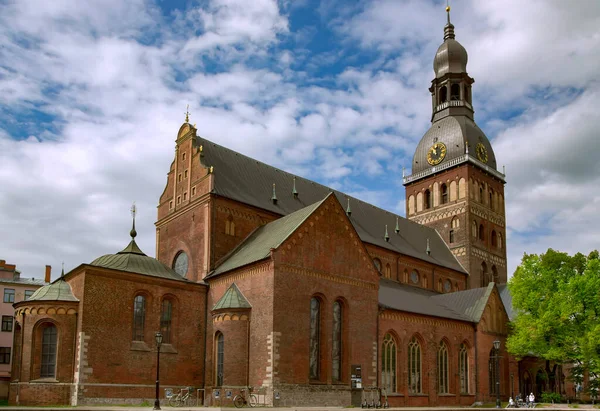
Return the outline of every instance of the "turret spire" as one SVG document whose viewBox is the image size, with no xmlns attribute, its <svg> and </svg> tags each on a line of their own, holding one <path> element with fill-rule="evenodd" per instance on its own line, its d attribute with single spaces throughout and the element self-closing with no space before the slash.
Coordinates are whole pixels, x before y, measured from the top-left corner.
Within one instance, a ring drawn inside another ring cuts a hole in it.
<svg viewBox="0 0 600 411">
<path fill-rule="evenodd" d="M 189 103 L 187 106 L 185 116 L 186 114 L 185 121 L 187 123 L 189 123 Z"/>
<path fill-rule="evenodd" d="M 452 24 L 450 20 L 450 7 L 448 4 L 446 8 L 447 16 L 447 23 L 444 28 L 444 40 L 453 39 L 455 38 L 454 30 L 454 26 Z"/>
<path fill-rule="evenodd" d="M 137 233 L 135 229 L 135 222 L 136 210 L 135 201 L 132 205 L 131 209 L 132 221 L 132 228 L 130 232 L 130 236 L 132 237 L 132 241 L 137 235 Z"/>
</svg>

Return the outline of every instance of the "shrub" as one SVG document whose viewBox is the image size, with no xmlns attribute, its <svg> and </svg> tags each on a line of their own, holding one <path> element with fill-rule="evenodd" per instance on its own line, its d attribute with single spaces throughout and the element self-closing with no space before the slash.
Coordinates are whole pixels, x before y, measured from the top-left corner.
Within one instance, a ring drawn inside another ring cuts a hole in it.
<svg viewBox="0 0 600 411">
<path fill-rule="evenodd" d="M 541 396 L 541 402 L 546 403 L 560 403 L 561 401 L 561 395 L 557 393 L 553 392 L 543 392 Z"/>
</svg>

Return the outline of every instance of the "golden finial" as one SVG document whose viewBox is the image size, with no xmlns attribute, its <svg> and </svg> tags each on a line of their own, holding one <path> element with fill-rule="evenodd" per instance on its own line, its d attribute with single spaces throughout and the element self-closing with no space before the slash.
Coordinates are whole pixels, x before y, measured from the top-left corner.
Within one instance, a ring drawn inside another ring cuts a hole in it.
<svg viewBox="0 0 600 411">
<path fill-rule="evenodd" d="M 210 166 L 209 170 L 209 174 L 210 172 L 212 174 L 214 170 L 213 166 Z"/>
<path fill-rule="evenodd" d="M 187 123 L 189 123 L 189 104 L 188 103 L 186 110 L 186 114 L 185 112 L 186 116 L 185 121 Z"/>
</svg>

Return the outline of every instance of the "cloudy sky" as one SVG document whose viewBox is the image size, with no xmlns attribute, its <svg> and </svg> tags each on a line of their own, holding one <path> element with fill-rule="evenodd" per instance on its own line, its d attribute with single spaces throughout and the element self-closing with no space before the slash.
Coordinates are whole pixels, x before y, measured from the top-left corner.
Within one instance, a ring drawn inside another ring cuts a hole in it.
<svg viewBox="0 0 600 411">
<path fill-rule="evenodd" d="M 410 168 L 414 148 L 430 124 L 429 84 L 433 77 L 432 60 L 443 35 L 445 1 L 403 0 L 0 0 L 0 258 L 16 264 L 25 277 L 43 277 L 44 264 L 51 264 L 58 276 L 62 260 L 66 270 L 123 248 L 129 240 L 131 202 L 138 206 L 138 244 L 148 255 L 154 255 L 156 206 L 174 153 L 174 141 L 188 105 L 201 136 L 268 163 L 347 192 L 404 216 L 404 189 L 401 183 L 402 166 Z M 457 38 L 469 52 L 468 73 L 475 78 L 473 93 L 477 122 L 491 140 L 500 166 L 506 165 L 509 274 L 513 272 L 524 252 L 541 252 L 550 247 L 570 252 L 599 249 L 598 211 L 600 207 L 600 136 L 598 130 L 600 99 L 600 2 L 593 0 L 512 0 L 502 1 L 452 0 L 452 16 Z"/>
</svg>

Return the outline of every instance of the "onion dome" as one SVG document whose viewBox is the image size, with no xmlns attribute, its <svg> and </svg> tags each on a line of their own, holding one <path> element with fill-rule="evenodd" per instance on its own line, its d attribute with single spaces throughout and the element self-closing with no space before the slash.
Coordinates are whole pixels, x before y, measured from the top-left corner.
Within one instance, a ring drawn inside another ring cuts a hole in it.
<svg viewBox="0 0 600 411">
<path fill-rule="evenodd" d="M 27 302 L 36 301 L 69 301 L 78 302 L 79 300 L 73 295 L 71 287 L 64 279 L 64 269 L 62 270 L 61 277 L 53 282 L 38 289 L 26 300 Z"/>
<path fill-rule="evenodd" d="M 459 42 L 455 40 L 454 27 L 450 20 L 449 8 L 447 8 L 448 16 L 448 21 L 444 28 L 444 43 L 440 45 L 436 53 L 433 64 L 434 71 L 437 79 L 448 73 L 466 73 L 466 69 L 468 58 L 467 51 Z"/>
</svg>

